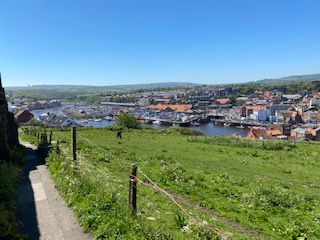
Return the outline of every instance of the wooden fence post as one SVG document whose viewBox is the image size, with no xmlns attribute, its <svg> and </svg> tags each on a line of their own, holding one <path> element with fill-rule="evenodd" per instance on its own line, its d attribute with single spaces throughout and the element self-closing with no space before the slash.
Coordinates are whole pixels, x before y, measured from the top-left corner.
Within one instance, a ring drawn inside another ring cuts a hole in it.
<svg viewBox="0 0 320 240">
<path fill-rule="evenodd" d="M 131 210 L 135 212 L 136 212 L 137 206 L 137 201 L 136 197 L 137 189 L 137 183 L 136 179 L 137 167 L 135 164 L 132 164 L 131 167 L 131 172 L 129 176 L 129 194 L 128 198 L 129 208 L 133 209 Z"/>
<path fill-rule="evenodd" d="M 52 138 L 52 130 L 50 132 L 49 139 L 49 143 L 51 146 Z"/>
<path fill-rule="evenodd" d="M 48 144 L 48 140 L 46 130 L 45 128 L 44 130 L 42 142 L 46 145 Z"/>
<path fill-rule="evenodd" d="M 71 141 L 72 145 L 72 154 L 73 158 L 72 156 L 74 167 L 74 172 L 77 166 L 77 162 L 76 147 L 76 127 L 72 127 L 72 137 Z"/>
<path fill-rule="evenodd" d="M 59 140 L 57 140 L 56 151 L 57 154 L 60 155 L 60 145 L 59 147 L 60 143 Z"/>
</svg>

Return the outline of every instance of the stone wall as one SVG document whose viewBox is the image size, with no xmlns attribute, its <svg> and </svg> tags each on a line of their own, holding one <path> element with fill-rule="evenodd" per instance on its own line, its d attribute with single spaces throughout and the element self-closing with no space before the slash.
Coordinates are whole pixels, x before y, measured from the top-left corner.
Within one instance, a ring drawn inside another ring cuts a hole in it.
<svg viewBox="0 0 320 240">
<path fill-rule="evenodd" d="M 14 146 L 19 146 L 18 129 L 18 127 L 14 120 L 14 114 L 10 112 L 7 112 L 7 125 L 8 123 L 7 130 L 7 140 L 9 147 Z"/>
</svg>

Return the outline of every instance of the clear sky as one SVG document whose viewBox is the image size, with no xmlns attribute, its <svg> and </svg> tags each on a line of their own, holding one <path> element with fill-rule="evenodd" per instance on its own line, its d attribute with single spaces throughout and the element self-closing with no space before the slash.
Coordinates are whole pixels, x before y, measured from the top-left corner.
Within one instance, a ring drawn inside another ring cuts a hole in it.
<svg viewBox="0 0 320 240">
<path fill-rule="evenodd" d="M 320 73 L 320 0 L 86 0 L 1 0 L 0 5 L 0 70 L 2 74 L 3 87 L 49 84 L 109 85 L 167 82 L 189 82 L 205 84 L 235 83 L 295 75 Z"/>
</svg>

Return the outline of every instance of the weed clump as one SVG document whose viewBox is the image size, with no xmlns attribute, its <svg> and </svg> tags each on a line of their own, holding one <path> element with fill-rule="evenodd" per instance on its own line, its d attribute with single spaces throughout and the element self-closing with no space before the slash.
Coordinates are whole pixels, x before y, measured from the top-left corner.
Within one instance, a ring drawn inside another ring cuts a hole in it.
<svg viewBox="0 0 320 240">
<path fill-rule="evenodd" d="M 182 135 L 191 136 L 203 136 L 205 135 L 204 132 L 203 132 L 199 130 L 195 130 L 187 128 L 177 127 L 169 127 L 165 132 L 168 134 L 177 134 L 177 133 Z"/>
</svg>

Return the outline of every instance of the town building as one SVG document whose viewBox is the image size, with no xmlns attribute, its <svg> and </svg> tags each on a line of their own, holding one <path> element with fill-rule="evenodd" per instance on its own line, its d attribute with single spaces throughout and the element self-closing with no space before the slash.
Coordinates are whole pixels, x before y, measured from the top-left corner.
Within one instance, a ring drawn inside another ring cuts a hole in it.
<svg viewBox="0 0 320 240">
<path fill-rule="evenodd" d="M 55 114 L 49 114 L 45 116 L 44 115 L 41 122 L 46 125 L 48 126 L 55 127 L 59 127 L 76 126 L 81 126 L 77 122 L 72 119 L 68 117 L 63 116 L 59 116 Z"/>
<path fill-rule="evenodd" d="M 290 124 L 275 124 L 269 123 L 271 124 L 267 124 L 267 131 L 278 130 L 283 135 L 287 136 L 287 137 L 291 135 L 291 131 L 292 127 Z"/>
<path fill-rule="evenodd" d="M 147 107 L 149 110 L 160 111 L 173 111 L 179 113 L 192 113 L 192 104 L 158 104 L 156 105 L 151 105 Z"/>
<path fill-rule="evenodd" d="M 14 116 L 15 122 L 20 125 L 27 125 L 28 122 L 34 117 L 32 113 L 29 110 L 25 109 L 19 109 L 13 112 Z"/>
<path fill-rule="evenodd" d="M 272 140 L 277 139 L 277 138 L 271 135 L 269 135 L 267 131 L 262 128 L 256 127 L 251 127 L 249 132 L 247 136 L 247 138 L 253 139 L 257 139 L 264 140 L 262 139 Z"/>
</svg>

